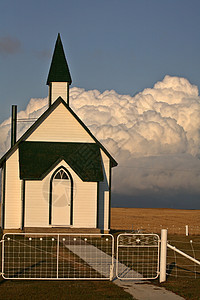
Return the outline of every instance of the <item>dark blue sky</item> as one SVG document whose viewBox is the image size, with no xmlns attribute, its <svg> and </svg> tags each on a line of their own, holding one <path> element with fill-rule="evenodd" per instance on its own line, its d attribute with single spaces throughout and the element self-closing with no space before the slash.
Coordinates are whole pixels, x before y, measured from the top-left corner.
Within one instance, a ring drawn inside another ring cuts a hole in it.
<svg viewBox="0 0 200 300">
<path fill-rule="evenodd" d="M 162 79 L 166 74 L 186 77 L 193 84 L 200 86 L 200 20 L 199 16 L 200 2 L 193 0 L 170 0 L 166 1 L 154 0 L 126 0 L 122 1 L 114 0 L 77 0 L 73 1 L 63 0 L 54 1 L 50 0 L 38 0 L 30 1 L 25 0 L 13 1 L 1 1 L 0 22 L 0 96 L 1 111 L 0 122 L 9 116 L 11 104 L 19 104 L 19 109 L 24 109 L 30 98 L 35 97 L 47 97 L 46 81 L 52 53 L 58 32 L 60 31 L 73 81 L 73 86 L 82 87 L 86 89 L 97 89 L 101 91 L 113 89 L 119 93 L 133 95 L 147 87 L 152 87 L 154 83 Z"/>
</svg>

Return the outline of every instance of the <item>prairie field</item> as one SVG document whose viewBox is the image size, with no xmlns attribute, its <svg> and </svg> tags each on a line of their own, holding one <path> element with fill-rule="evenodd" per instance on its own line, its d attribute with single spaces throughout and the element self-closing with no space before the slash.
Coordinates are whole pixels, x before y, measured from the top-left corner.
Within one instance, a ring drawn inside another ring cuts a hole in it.
<svg viewBox="0 0 200 300">
<path fill-rule="evenodd" d="M 200 210 L 188 210 L 161 208 L 111 208 L 111 232 L 114 236 L 123 231 L 145 233 L 157 233 L 160 235 L 160 229 L 168 229 L 168 242 L 179 249 L 200 261 Z M 0 299 L 38 299 L 39 294 L 41 299 L 86 299 L 132 299 L 132 297 L 121 288 L 115 285 L 111 282 L 101 281 L 87 281 L 73 280 L 59 281 L 53 280 L 49 281 L 39 280 L 25 280 L 4 280 L 1 276 L 0 280 L 1 290 L 1 295 Z M 160 284 L 158 278 L 150 282 L 156 286 L 164 287 L 174 292 L 188 300 L 199 300 L 200 271 L 200 267 L 189 260 L 177 254 L 173 251 L 168 249 L 167 256 L 167 282 Z M 185 225 L 189 225 L 189 236 L 185 236 Z"/>
<path fill-rule="evenodd" d="M 113 233 L 116 232 L 124 231 L 136 233 L 156 233 L 160 234 L 161 229 L 168 229 L 168 243 L 176 247 L 192 257 L 194 257 L 200 261 L 200 210 L 186 210 L 162 208 L 111 208 L 111 228 Z M 200 294 L 199 290 L 200 282 L 200 266 L 193 263 L 189 260 L 169 249 L 167 250 L 167 281 L 160 284 L 158 279 L 151 281 L 151 283 L 165 288 L 172 291 L 188 300 L 200 300 Z M 186 225 L 188 225 L 189 231 L 189 236 L 186 236 Z"/>
<path fill-rule="evenodd" d="M 161 228 L 168 229 L 168 233 L 175 234 L 185 234 L 185 226 L 188 225 L 190 234 L 200 234 L 200 210 L 184 210 L 180 209 L 158 208 L 111 208 L 111 229 L 116 230 L 142 230 L 145 232 L 149 232 L 160 233 Z"/>
</svg>

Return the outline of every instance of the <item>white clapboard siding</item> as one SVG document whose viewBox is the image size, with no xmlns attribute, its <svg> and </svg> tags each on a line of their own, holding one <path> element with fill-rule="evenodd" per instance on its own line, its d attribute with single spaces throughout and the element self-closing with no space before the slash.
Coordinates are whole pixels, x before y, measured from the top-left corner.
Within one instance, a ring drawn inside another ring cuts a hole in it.
<svg viewBox="0 0 200 300">
<path fill-rule="evenodd" d="M 41 181 L 40 180 L 30 181 L 26 181 L 25 186 L 25 221 L 24 226 L 27 227 L 48 227 L 49 225 L 49 176 L 46 177 L 46 178 Z"/>
<path fill-rule="evenodd" d="M 5 184 L 6 188 L 5 195 L 5 229 L 21 228 L 22 204 L 22 182 L 19 178 L 19 153 L 18 148 L 8 159 L 6 162 L 6 180 Z"/>
<path fill-rule="evenodd" d="M 82 181 L 79 177 L 69 166 L 65 161 L 63 161 L 59 163 L 59 164 L 54 170 L 58 168 L 59 166 L 63 166 L 71 173 L 73 180 L 73 227 L 80 228 L 96 228 L 97 203 L 97 183 L 95 182 L 86 182 Z"/>
<path fill-rule="evenodd" d="M 99 182 L 99 227 L 104 230 L 108 230 L 109 228 L 109 187 L 110 167 L 110 161 L 107 155 L 101 150 L 102 160 L 103 170 L 104 176 L 104 180 L 103 182 Z"/>
<path fill-rule="evenodd" d="M 97 182 L 83 182 L 77 175 L 69 166 L 65 161 L 61 161 L 43 180 L 39 181 L 26 181 L 25 198 L 25 227 L 49 227 L 49 201 L 50 181 L 51 177 L 55 170 L 59 168 L 60 166 L 64 166 L 71 174 L 73 179 L 74 188 L 73 199 L 73 227 L 86 228 L 96 228 L 97 198 Z"/>
<path fill-rule="evenodd" d="M 97 222 L 97 183 L 95 182 L 83 182 L 79 178 L 75 181 L 74 202 L 73 206 L 74 208 L 74 225 L 72 226 L 79 228 L 96 228 Z"/>
<path fill-rule="evenodd" d="M 58 106 L 43 122 L 27 139 L 27 141 L 33 141 L 66 142 L 88 142 L 93 143 L 94 141 L 92 138 L 61 102 Z"/>
<path fill-rule="evenodd" d="M 1 226 L 3 229 L 3 215 L 4 211 L 3 206 L 3 197 L 4 183 L 4 172 L 5 164 L 3 168 L 1 168 L 1 172 L 0 170 L 1 174 L 1 200 L 0 198 L 1 202 Z"/>
<path fill-rule="evenodd" d="M 51 85 L 51 103 L 55 102 L 58 99 L 56 98 L 62 97 L 63 100 L 67 102 L 67 96 L 68 98 L 67 92 L 68 94 L 68 83 L 66 82 L 52 82 Z"/>
</svg>

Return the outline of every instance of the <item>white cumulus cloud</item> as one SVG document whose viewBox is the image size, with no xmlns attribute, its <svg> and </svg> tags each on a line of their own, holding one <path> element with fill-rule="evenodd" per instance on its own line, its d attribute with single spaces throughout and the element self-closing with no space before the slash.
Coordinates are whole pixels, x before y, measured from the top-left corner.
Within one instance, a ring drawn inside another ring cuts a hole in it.
<svg viewBox="0 0 200 300">
<path fill-rule="evenodd" d="M 108 150 L 114 157 L 118 161 L 119 165 L 114 171 L 114 192 L 129 195 L 133 195 L 137 192 L 146 190 L 154 192 L 166 189 L 200 193 L 200 164 L 199 160 L 200 154 L 200 99 L 197 86 L 193 85 L 185 78 L 173 77 L 167 75 L 162 81 L 156 83 L 153 88 L 148 88 L 139 93 L 134 96 L 126 95 L 121 95 L 112 90 L 101 93 L 96 90 L 87 91 L 83 89 L 75 87 L 70 89 L 70 105 L 83 122 L 87 125 L 96 137 Z M 25 111 L 18 112 L 18 118 L 36 118 L 44 112 L 47 107 L 48 100 L 46 99 L 31 99 Z M 8 149 L 10 141 L 10 118 L 0 125 L 0 151 L 2 155 Z M 19 123 L 18 128 L 18 138 L 30 125 L 30 123 Z"/>
</svg>

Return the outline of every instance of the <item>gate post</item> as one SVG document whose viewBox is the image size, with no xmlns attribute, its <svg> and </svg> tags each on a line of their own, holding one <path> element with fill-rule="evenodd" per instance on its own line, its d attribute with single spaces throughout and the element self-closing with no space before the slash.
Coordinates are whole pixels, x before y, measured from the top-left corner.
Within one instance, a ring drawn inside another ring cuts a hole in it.
<svg viewBox="0 0 200 300">
<path fill-rule="evenodd" d="M 0 275 L 3 276 L 4 272 L 4 236 L 3 236 L 1 241 L 0 241 L 2 245 L 1 246 L 1 251 L 0 249 L 1 253 L 1 260 L 2 258 L 1 265 L 1 271 Z"/>
<path fill-rule="evenodd" d="M 189 226 L 187 225 L 185 225 L 186 232 L 186 236 L 189 236 Z"/>
<path fill-rule="evenodd" d="M 113 276 L 114 271 L 113 268 L 114 270 L 113 265 L 114 264 L 110 265 L 110 281 L 114 280 L 113 279 L 114 274 Z"/>
<path fill-rule="evenodd" d="M 161 246 L 160 263 L 160 283 L 161 283 L 165 281 L 166 281 L 166 268 L 167 252 L 167 229 L 162 229 L 161 232 Z"/>
</svg>

